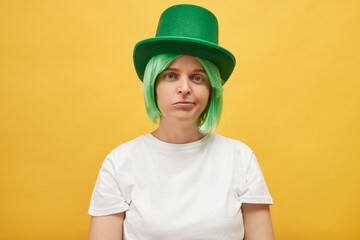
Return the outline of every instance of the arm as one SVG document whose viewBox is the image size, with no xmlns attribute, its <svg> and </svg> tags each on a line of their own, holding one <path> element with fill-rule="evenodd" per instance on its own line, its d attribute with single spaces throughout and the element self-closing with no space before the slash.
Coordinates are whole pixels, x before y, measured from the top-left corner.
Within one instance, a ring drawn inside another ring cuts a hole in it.
<svg viewBox="0 0 360 240">
<path fill-rule="evenodd" d="M 89 240 L 122 240 L 123 224 L 124 218 L 125 216 L 124 212 L 119 213 L 105 216 L 96 216 L 91 218 L 89 234 Z"/>
<path fill-rule="evenodd" d="M 244 220 L 245 240 L 274 240 L 274 236 L 269 206 L 268 204 L 255 204 L 243 203 L 242 208 L 241 206 Z"/>
</svg>

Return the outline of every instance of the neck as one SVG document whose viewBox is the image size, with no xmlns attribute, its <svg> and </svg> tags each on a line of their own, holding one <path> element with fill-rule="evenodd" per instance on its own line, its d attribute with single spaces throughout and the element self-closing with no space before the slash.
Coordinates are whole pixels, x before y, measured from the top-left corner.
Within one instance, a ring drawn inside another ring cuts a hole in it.
<svg viewBox="0 0 360 240">
<path fill-rule="evenodd" d="M 188 143 L 196 141 L 200 139 L 205 135 L 198 131 L 198 124 L 194 123 L 182 123 L 184 122 L 176 123 L 171 123 L 165 119 L 161 118 L 160 117 L 159 128 L 152 132 L 153 136 L 162 141 L 170 143 L 181 144 Z"/>
</svg>

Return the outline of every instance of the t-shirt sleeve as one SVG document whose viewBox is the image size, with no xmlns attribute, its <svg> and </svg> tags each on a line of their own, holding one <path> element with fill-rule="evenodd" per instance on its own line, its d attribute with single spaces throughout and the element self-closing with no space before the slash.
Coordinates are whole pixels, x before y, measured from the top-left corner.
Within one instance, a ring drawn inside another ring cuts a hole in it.
<svg viewBox="0 0 360 240">
<path fill-rule="evenodd" d="M 241 190 L 240 201 L 244 203 L 250 203 L 269 204 L 273 204 L 273 201 L 268 189 L 263 175 L 255 155 L 252 151 L 251 156 L 246 169 L 245 182 L 243 187 Z"/>
<path fill-rule="evenodd" d="M 115 157 L 112 151 L 106 158 L 103 163 L 98 176 L 92 195 L 89 209 L 88 214 L 92 216 L 102 216 L 116 213 L 123 212 L 129 209 L 129 204 L 125 200 L 125 198 L 122 192 L 116 176 Z"/>
</svg>

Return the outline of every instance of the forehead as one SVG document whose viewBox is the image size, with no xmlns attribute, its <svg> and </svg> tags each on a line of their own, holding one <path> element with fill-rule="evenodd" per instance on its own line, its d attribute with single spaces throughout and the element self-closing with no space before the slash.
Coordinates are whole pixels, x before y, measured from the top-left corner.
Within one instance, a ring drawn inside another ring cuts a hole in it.
<svg viewBox="0 0 360 240">
<path fill-rule="evenodd" d="M 196 69 L 202 69 L 203 71 L 203 67 L 202 66 L 196 57 L 187 55 L 183 55 L 175 60 L 170 64 L 169 68 L 179 68 Z"/>
</svg>

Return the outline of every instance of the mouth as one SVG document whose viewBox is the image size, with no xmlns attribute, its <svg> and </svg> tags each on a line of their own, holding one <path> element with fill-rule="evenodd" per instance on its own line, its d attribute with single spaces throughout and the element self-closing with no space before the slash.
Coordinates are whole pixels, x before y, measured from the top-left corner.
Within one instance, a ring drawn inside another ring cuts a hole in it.
<svg viewBox="0 0 360 240">
<path fill-rule="evenodd" d="M 187 109 L 189 109 L 193 107 L 194 105 L 195 107 L 195 103 L 194 102 L 184 101 L 180 101 L 178 102 L 177 102 L 173 104 L 172 105 L 178 108 Z"/>
</svg>

